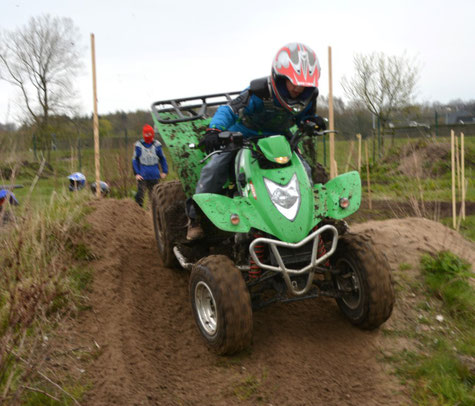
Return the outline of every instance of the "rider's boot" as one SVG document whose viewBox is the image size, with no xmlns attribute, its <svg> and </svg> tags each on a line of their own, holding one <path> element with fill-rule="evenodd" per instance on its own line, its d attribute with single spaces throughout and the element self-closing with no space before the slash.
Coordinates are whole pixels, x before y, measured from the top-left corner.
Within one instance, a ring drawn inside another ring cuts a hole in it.
<svg viewBox="0 0 475 406">
<path fill-rule="evenodd" d="M 200 239 L 204 237 L 204 232 L 199 221 L 199 220 L 190 218 L 188 222 L 187 229 L 187 233 L 186 238 L 188 241 L 192 241 Z"/>
</svg>

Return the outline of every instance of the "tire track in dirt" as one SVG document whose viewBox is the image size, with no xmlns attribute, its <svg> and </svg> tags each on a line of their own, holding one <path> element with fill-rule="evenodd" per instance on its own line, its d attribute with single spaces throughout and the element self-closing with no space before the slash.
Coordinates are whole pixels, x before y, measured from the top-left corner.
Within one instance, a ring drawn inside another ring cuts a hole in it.
<svg viewBox="0 0 475 406">
<path fill-rule="evenodd" d="M 89 405 L 289 405 L 396 405 L 409 403 L 395 380 L 384 371 L 385 365 L 376 360 L 380 354 L 377 345 L 379 332 L 360 331 L 345 321 L 333 300 L 324 299 L 272 306 L 254 314 L 253 346 L 250 350 L 232 357 L 218 357 L 207 350 L 194 323 L 188 293 L 188 273 L 162 267 L 156 250 L 150 214 L 140 209 L 132 201 L 107 199 L 94 203 L 94 211 L 88 218 L 92 226 L 90 243 L 99 259 L 94 261 L 95 279 L 90 301 L 93 309 L 82 314 L 79 328 L 101 346 L 101 353 L 92 363 L 87 372 L 93 387 L 86 397 L 84 404 Z"/>
</svg>

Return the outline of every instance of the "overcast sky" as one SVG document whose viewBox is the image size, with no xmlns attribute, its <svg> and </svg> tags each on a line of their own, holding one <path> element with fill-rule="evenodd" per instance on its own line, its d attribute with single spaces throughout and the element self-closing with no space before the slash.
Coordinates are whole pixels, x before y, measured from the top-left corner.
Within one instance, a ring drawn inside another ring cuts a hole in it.
<svg viewBox="0 0 475 406">
<path fill-rule="evenodd" d="M 466 100 L 475 99 L 475 2 L 471 0 L 409 0 L 389 1 L 311 0 L 193 0 L 130 0 L 2 0 L 0 10 L 0 29 L 12 30 L 26 24 L 30 17 L 48 13 L 52 15 L 72 18 L 82 34 L 84 70 L 76 82 L 81 97 L 82 113 L 90 113 L 92 109 L 92 88 L 90 34 L 95 33 L 99 114 L 123 110 L 149 109 L 150 103 L 160 100 L 245 89 L 251 79 L 269 75 L 272 59 L 279 48 L 289 42 L 303 42 L 315 50 L 321 63 L 320 94 L 328 95 L 328 46 L 332 47 L 334 96 L 344 96 L 340 83 L 342 76 L 352 77 L 354 54 L 381 51 L 389 55 L 407 55 L 418 59 L 421 67 L 417 101 L 447 101 L 458 98 Z M 10 85 L 0 81 L 0 122 L 16 121 L 15 92 Z"/>
</svg>

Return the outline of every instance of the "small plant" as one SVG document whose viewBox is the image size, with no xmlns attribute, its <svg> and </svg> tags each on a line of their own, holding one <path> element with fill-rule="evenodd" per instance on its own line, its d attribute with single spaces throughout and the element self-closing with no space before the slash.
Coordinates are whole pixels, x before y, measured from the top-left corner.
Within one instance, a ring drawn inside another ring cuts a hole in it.
<svg viewBox="0 0 475 406">
<path fill-rule="evenodd" d="M 260 388 L 266 379 L 268 374 L 264 370 L 259 378 L 254 375 L 249 375 L 243 380 L 238 384 L 234 388 L 234 394 L 241 400 L 248 400 L 252 398 L 262 401 L 263 399 L 261 395 L 259 395 Z"/>
<path fill-rule="evenodd" d="M 399 270 L 404 271 L 412 269 L 412 266 L 410 264 L 406 263 L 400 263 L 399 266 Z"/>
</svg>

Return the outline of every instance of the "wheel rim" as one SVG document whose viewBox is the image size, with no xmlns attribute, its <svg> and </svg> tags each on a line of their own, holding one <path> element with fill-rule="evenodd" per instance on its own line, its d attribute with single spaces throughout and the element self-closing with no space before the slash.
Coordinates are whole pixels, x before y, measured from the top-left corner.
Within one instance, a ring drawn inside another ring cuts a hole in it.
<svg viewBox="0 0 475 406">
<path fill-rule="evenodd" d="M 337 283 L 338 289 L 342 290 L 346 290 L 351 289 L 351 292 L 346 292 L 341 296 L 341 300 L 346 306 L 352 310 L 354 310 L 358 308 L 362 300 L 362 285 L 359 273 L 356 269 L 350 262 L 345 259 L 341 259 L 338 263 L 338 267 L 341 269 L 341 274 L 337 278 Z"/>
<path fill-rule="evenodd" d="M 212 336 L 216 333 L 217 329 L 217 309 L 215 300 L 210 288 L 205 282 L 201 281 L 195 286 L 195 305 L 199 320 L 202 327 L 208 335 Z"/>
</svg>

